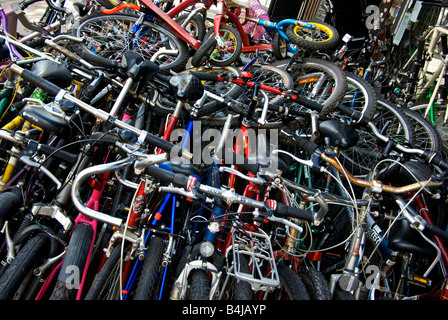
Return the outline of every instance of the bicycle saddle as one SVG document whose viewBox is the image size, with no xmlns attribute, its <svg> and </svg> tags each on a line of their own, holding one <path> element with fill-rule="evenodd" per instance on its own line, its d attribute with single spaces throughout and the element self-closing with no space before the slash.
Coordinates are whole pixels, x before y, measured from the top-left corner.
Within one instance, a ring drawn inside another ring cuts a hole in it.
<svg viewBox="0 0 448 320">
<path fill-rule="evenodd" d="M 337 120 L 332 119 L 324 121 L 319 124 L 319 131 L 326 143 L 333 147 L 339 147 L 342 149 L 347 149 L 351 147 L 356 145 L 359 139 L 359 136 L 356 130 L 352 127 L 342 122 Z"/>
<path fill-rule="evenodd" d="M 159 71 L 160 70 L 159 65 L 153 62 L 148 60 L 144 60 L 139 54 L 132 51 L 125 51 L 123 55 L 120 67 L 126 70 L 129 76 L 135 78 L 144 76 L 146 80 L 152 80 Z M 138 68 L 134 67 L 138 66 Z"/>
<path fill-rule="evenodd" d="M 170 77 L 169 84 L 170 88 L 174 95 L 176 99 L 183 101 L 195 101 L 199 99 L 203 96 L 204 90 L 203 84 L 197 77 L 189 73 L 181 74 Z"/>
<path fill-rule="evenodd" d="M 50 132 L 58 136 L 67 136 L 71 134 L 71 128 L 68 122 L 50 113 L 41 106 L 34 104 L 28 104 L 21 110 L 21 115 L 24 119 L 37 126 L 46 132 Z"/>
<path fill-rule="evenodd" d="M 47 80 L 63 89 L 67 88 L 71 84 L 72 80 L 72 75 L 70 71 L 64 66 L 53 61 L 47 60 L 43 60 L 37 62 L 32 66 L 31 71 L 35 74 Z"/>
<path fill-rule="evenodd" d="M 407 252 L 426 257 L 430 258 L 436 255 L 435 249 L 418 234 L 418 232 L 411 227 L 409 221 L 405 219 L 402 219 L 397 221 L 395 226 L 392 228 L 388 246 L 392 250 L 402 252 Z"/>
</svg>

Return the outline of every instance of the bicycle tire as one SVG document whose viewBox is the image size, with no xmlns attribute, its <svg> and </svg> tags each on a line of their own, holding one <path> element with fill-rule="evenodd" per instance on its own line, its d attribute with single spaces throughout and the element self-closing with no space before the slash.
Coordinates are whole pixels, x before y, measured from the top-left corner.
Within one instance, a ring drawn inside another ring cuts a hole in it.
<svg viewBox="0 0 448 320">
<path fill-rule="evenodd" d="M 206 39 L 201 45 L 194 55 L 192 57 L 191 61 L 191 65 L 194 67 L 199 67 L 205 65 L 211 55 L 216 48 L 217 46 L 217 41 L 215 38 L 211 37 L 211 38 Z"/>
<path fill-rule="evenodd" d="M 408 108 L 402 108 L 402 110 L 409 119 L 411 124 L 414 129 L 415 138 L 414 147 L 424 150 L 429 151 L 442 152 L 443 145 L 442 140 L 435 126 L 431 122 L 426 119 L 419 113 Z M 383 101 L 379 101 L 380 104 Z"/>
<path fill-rule="evenodd" d="M 272 41 L 273 49 L 272 53 L 277 60 L 283 60 L 287 58 L 288 56 L 287 41 L 282 37 L 281 37 L 279 33 L 275 33 L 274 37 Z"/>
<path fill-rule="evenodd" d="M 294 62 L 288 71 L 294 79 L 294 90 L 304 97 L 321 104 L 323 109 L 319 111 L 319 115 L 324 116 L 330 114 L 343 99 L 347 89 L 347 80 L 343 71 L 337 66 L 334 63 L 320 59 L 314 58 L 305 58 L 300 61 Z M 317 87 L 317 82 L 323 78 L 326 79 Z M 286 104 L 291 104 L 291 102 L 287 102 Z M 292 102 L 295 106 L 298 104 Z"/>
<path fill-rule="evenodd" d="M 242 40 L 241 36 L 237 30 L 229 25 L 221 25 L 219 29 L 220 36 L 223 40 L 222 46 L 218 40 L 216 48 L 214 51 L 209 57 L 209 61 L 212 65 L 220 67 L 228 66 L 235 62 L 240 56 L 242 51 Z M 215 37 L 213 27 L 207 33 L 204 38 L 204 42 L 210 38 Z"/>
<path fill-rule="evenodd" d="M 310 300 L 307 290 L 299 276 L 291 269 L 285 265 L 278 265 L 277 268 L 281 286 L 281 288 L 276 290 L 272 293 L 267 296 L 269 300 L 273 299 L 276 300 L 280 299 L 297 300 Z"/>
<path fill-rule="evenodd" d="M 370 173 L 382 158 L 381 149 L 378 145 L 377 138 L 370 131 L 358 129 L 358 133 L 360 138 L 357 145 L 340 152 L 340 158 L 342 165 L 354 175 L 365 176 Z M 370 119 L 380 131 L 386 130 L 383 134 L 403 145 L 409 143 L 414 144 L 414 131 L 407 117 L 401 109 L 391 104 L 378 104 L 376 114 Z M 375 178 L 381 180 L 393 173 L 400 166 L 396 162 L 400 162 L 404 154 L 393 151 L 386 157 L 391 161 L 387 161 L 377 167 L 376 176 Z"/>
<path fill-rule="evenodd" d="M 50 300 L 74 300 L 77 292 L 77 285 L 76 280 L 81 280 L 93 237 L 93 231 L 90 225 L 81 223 L 76 225 L 75 226 L 71 235 L 55 287 L 50 297 Z"/>
<path fill-rule="evenodd" d="M 48 237 L 42 233 L 38 233 L 27 242 L 20 250 L 15 258 L 0 278 L 0 300 L 11 300 L 27 275 L 40 263 L 44 261 L 45 256 L 45 252 L 48 252 L 48 247 L 47 245 L 49 241 Z"/>
<path fill-rule="evenodd" d="M 347 82 L 347 89 L 343 99 L 342 99 L 341 103 L 346 106 L 361 113 L 363 119 L 367 118 L 370 119 L 375 114 L 378 101 L 377 96 L 374 89 L 370 83 L 366 80 L 359 76 L 351 72 L 344 71 L 346 76 Z M 357 122 L 352 119 L 347 119 L 352 125 L 357 126 Z M 338 117 L 347 118 L 340 113 L 336 116 Z"/>
<path fill-rule="evenodd" d="M 1 194 L 0 195 L 0 219 L 1 219 L 10 213 L 13 209 L 18 208 L 19 204 L 23 201 L 21 196 L 18 193 L 14 192 L 5 192 Z"/>
<path fill-rule="evenodd" d="M 95 14 L 81 18 L 78 27 L 72 30 L 72 34 L 83 39 L 84 43 L 80 46 L 82 50 L 97 54 L 97 55 L 111 59 L 119 58 L 125 50 L 132 50 L 137 52 L 144 58 L 148 60 L 151 59 L 159 65 L 161 71 L 169 72 L 171 70 L 176 72 L 185 69 L 186 64 L 189 57 L 188 48 L 185 42 L 178 38 L 165 27 L 146 21 L 142 24 L 147 28 L 144 32 L 141 37 L 130 40 L 126 38 L 128 32 L 137 20 L 138 16 L 127 14 L 117 14 L 111 15 Z M 172 49 L 178 52 L 172 55 L 167 53 L 162 55 L 154 60 L 155 54 L 162 47 Z"/>
<path fill-rule="evenodd" d="M 161 259 L 164 252 L 165 245 L 162 238 L 158 237 L 153 237 L 150 241 L 140 276 L 136 287 L 135 292 L 134 300 L 153 300 L 153 293 L 155 286 L 158 273 L 161 266 Z"/>
<path fill-rule="evenodd" d="M 312 20 L 301 20 L 301 21 L 309 23 L 315 26 L 316 30 L 312 30 L 295 25 L 291 24 L 286 28 L 285 32 L 291 42 L 296 45 L 302 48 L 310 50 L 326 50 L 334 48 L 339 42 L 340 37 L 338 32 L 336 28 L 329 24 L 324 22 L 319 22 Z"/>
<path fill-rule="evenodd" d="M 329 286 L 327 281 L 320 272 L 313 268 L 309 267 L 300 267 L 298 270 L 298 275 L 307 289 L 309 296 L 311 300 L 331 300 L 331 294 Z"/>
<path fill-rule="evenodd" d="M 237 278 L 232 274 L 227 274 L 220 279 L 221 282 L 226 284 L 226 286 L 219 289 L 220 293 L 218 299 L 223 300 L 252 300 L 254 295 L 251 284 L 245 280 Z M 243 255 L 239 255 L 238 259 L 239 263 L 238 269 L 241 273 L 245 274 L 249 274 L 251 273 L 247 258 Z M 232 264 L 231 268 L 234 268 L 234 264 Z"/>
<path fill-rule="evenodd" d="M 121 263 L 121 252 L 122 250 L 121 243 L 113 248 L 111 253 L 107 259 L 99 272 L 96 276 L 89 289 L 84 299 L 85 300 L 92 300 L 115 299 L 119 299 L 120 292 L 113 293 L 117 290 L 110 288 L 115 285 L 116 279 L 115 274 L 115 270 L 119 270 L 118 264 Z M 125 249 L 124 253 L 126 254 L 127 250 Z"/>
<path fill-rule="evenodd" d="M 210 293 L 210 286 L 205 270 L 195 269 L 190 272 L 188 279 L 189 286 L 187 292 L 187 298 L 190 300 L 208 300 Z"/>
<path fill-rule="evenodd" d="M 443 147 L 443 151 L 445 155 L 448 154 L 447 149 L 448 151 L 448 146 L 446 141 L 448 141 L 448 131 L 447 127 L 443 122 L 444 115 L 447 109 L 445 104 L 437 104 L 437 103 L 432 106 L 434 113 L 434 118 L 432 121 L 430 112 L 425 119 L 433 124 L 433 122 L 438 133 L 441 138 Z M 428 103 L 423 102 L 419 103 L 415 103 L 410 109 L 419 113 L 424 117 Z"/>
<path fill-rule="evenodd" d="M 198 14 L 194 14 L 189 22 L 184 28 L 189 34 L 199 41 L 203 40 L 207 31 L 205 23 L 202 17 L 202 15 Z M 183 25 L 181 24 L 185 21 L 189 14 L 185 13 L 180 15 L 174 19 L 181 27 Z"/>
</svg>

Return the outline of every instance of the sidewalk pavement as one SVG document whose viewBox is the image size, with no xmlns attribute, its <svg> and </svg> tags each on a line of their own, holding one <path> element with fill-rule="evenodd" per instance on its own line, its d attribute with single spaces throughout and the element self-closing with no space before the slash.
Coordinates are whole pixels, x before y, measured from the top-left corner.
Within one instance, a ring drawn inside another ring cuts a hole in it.
<svg viewBox="0 0 448 320">
<path fill-rule="evenodd" d="M 42 0 L 29 6 L 28 8 L 24 10 L 26 16 L 30 22 L 38 22 L 44 13 L 47 6 L 46 2 Z M 4 9 L 10 8 L 13 3 L 20 3 L 20 0 L 1 0 L 0 6 Z M 26 34 L 30 32 L 30 30 L 24 28 L 20 21 L 17 25 L 18 32 L 22 34 Z M 72 5 L 72 1 L 68 0 L 65 5 L 65 8 L 73 12 L 74 9 Z"/>
</svg>

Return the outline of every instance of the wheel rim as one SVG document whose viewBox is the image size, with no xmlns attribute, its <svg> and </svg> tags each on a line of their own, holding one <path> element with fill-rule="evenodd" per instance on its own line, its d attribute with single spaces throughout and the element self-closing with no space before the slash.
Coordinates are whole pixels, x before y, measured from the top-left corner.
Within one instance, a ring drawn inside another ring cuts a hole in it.
<svg viewBox="0 0 448 320">
<path fill-rule="evenodd" d="M 311 24 L 317 29 L 311 29 L 298 26 L 294 26 L 294 33 L 296 36 L 301 38 L 305 40 L 310 40 L 314 42 L 324 42 L 330 40 L 333 36 L 333 32 L 330 28 L 320 24 Z"/>
</svg>

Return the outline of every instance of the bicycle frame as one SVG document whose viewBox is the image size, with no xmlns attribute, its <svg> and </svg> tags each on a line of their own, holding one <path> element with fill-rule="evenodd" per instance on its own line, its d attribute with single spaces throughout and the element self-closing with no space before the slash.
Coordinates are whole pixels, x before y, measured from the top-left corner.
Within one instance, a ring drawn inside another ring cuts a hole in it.
<svg viewBox="0 0 448 320">
<path fill-rule="evenodd" d="M 182 1 L 179 5 L 172 9 L 171 9 L 169 13 L 166 13 L 150 0 L 141 0 L 142 6 L 134 5 L 135 4 L 122 3 L 112 9 L 105 9 L 101 11 L 105 14 L 113 14 L 117 12 L 127 8 L 146 13 L 156 18 L 165 26 L 175 35 L 196 50 L 200 47 L 201 43 L 192 36 L 177 23 L 173 18 L 175 16 L 174 13 L 177 13 L 193 5 L 199 1 L 197 0 L 192 0 Z"/>
</svg>

